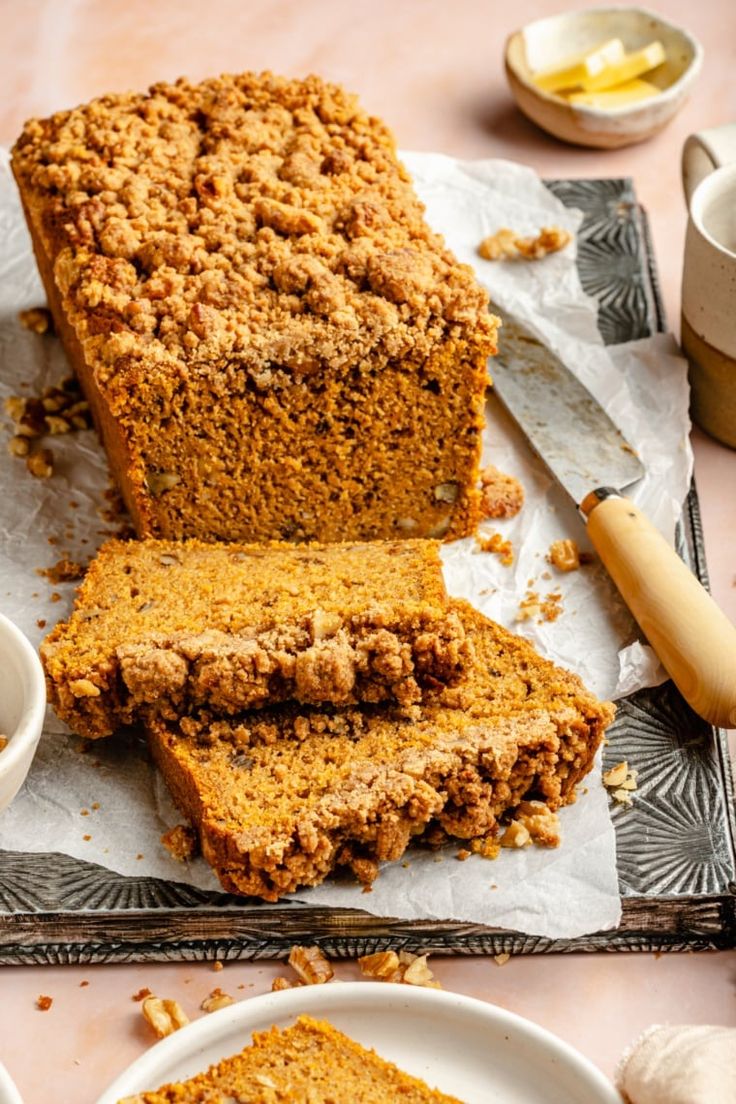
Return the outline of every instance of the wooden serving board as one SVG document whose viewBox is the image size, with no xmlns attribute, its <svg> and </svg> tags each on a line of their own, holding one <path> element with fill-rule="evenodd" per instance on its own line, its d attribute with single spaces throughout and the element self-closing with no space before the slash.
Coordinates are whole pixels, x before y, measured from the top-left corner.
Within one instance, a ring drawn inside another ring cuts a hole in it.
<svg viewBox="0 0 736 1104">
<path fill-rule="evenodd" d="M 0 964 L 258 958 L 286 956 L 293 942 L 317 942 L 332 957 L 351 957 L 391 946 L 447 954 L 510 954 L 607 950 L 684 950 L 724 948 L 736 944 L 736 861 L 733 792 L 726 736 L 694 715 L 670 682 L 635 694 L 620 702 L 606 752 L 607 768 L 624 758 L 640 772 L 633 807 L 613 809 L 623 916 L 619 929 L 572 940 L 550 940 L 478 925 L 381 919 L 358 910 L 329 910 L 298 904 L 269 905 L 148 878 L 128 878 L 64 855 L 0 852 Z M 637 203 L 630 180 L 548 181 L 548 186 L 566 205 L 583 210 L 585 218 L 578 240 L 578 266 L 583 286 L 599 303 L 599 327 L 606 343 L 629 341 L 666 329 L 646 217 Z M 695 486 L 687 497 L 678 536 L 680 554 L 707 586 L 707 574 Z"/>
</svg>

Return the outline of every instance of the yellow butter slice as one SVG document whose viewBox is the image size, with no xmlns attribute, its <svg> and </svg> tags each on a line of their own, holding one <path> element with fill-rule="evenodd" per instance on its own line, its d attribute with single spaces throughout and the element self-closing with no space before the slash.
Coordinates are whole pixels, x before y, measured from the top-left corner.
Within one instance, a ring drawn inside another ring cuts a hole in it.
<svg viewBox="0 0 736 1104">
<path fill-rule="evenodd" d="M 568 94 L 567 98 L 571 104 L 607 109 L 618 108 L 650 98 L 660 94 L 660 89 L 651 82 L 637 78 L 603 91 L 593 92 L 573 92 Z"/>
<path fill-rule="evenodd" d="M 539 70 L 532 75 L 533 82 L 541 89 L 548 92 L 556 92 L 566 88 L 573 88 L 581 84 L 583 80 L 593 77 L 604 70 L 606 66 L 623 58 L 625 53 L 622 41 L 617 38 L 613 38 L 586 52 L 569 57 L 559 64 Z"/>
<path fill-rule="evenodd" d="M 629 81 L 655 68 L 664 62 L 666 58 L 665 49 L 659 41 L 654 41 L 641 49 L 625 55 L 622 59 L 608 64 L 596 74 L 583 78 L 580 82 L 581 89 L 586 92 L 602 91 L 619 85 Z"/>
</svg>

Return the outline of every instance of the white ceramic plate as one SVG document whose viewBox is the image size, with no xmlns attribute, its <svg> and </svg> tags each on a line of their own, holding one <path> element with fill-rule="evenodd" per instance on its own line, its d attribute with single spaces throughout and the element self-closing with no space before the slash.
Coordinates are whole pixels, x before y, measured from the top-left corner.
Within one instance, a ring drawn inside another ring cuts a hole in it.
<svg viewBox="0 0 736 1104">
<path fill-rule="evenodd" d="M 251 1032 L 292 1023 L 302 1012 L 324 1019 L 411 1074 L 469 1104 L 573 1104 L 621 1104 L 620 1098 L 605 1077 L 571 1047 L 537 1026 L 498 1007 L 454 993 L 383 983 L 357 982 L 305 987 L 248 999 L 198 1020 L 156 1045 L 128 1068 L 102 1095 L 96 1104 L 116 1104 L 121 1098 L 193 1075 L 215 1062 L 238 1051 L 250 1041 Z"/>
<path fill-rule="evenodd" d="M 0 1104 L 23 1104 L 22 1098 L 2 1063 L 0 1063 Z"/>
</svg>

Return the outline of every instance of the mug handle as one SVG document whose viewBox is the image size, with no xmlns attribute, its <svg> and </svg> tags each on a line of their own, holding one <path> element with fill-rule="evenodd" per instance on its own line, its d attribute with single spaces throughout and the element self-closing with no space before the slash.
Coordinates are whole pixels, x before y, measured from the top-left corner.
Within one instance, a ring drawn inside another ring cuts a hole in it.
<svg viewBox="0 0 736 1104">
<path fill-rule="evenodd" d="M 713 171 L 723 165 L 736 161 L 736 123 L 732 123 L 703 130 L 687 137 L 682 154 L 682 181 L 686 202 L 689 209 L 692 194 L 703 179 Z"/>
</svg>

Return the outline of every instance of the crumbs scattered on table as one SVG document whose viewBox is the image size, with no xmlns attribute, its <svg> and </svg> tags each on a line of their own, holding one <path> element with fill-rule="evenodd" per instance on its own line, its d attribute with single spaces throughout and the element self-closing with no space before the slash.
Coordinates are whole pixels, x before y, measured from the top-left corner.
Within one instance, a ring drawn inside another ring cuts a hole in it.
<svg viewBox="0 0 736 1104">
<path fill-rule="evenodd" d="M 471 856 L 472 852 L 466 848 L 462 848 L 457 852 L 455 857 L 460 861 L 465 861 Z"/>
<path fill-rule="evenodd" d="M 486 537 L 476 534 L 475 540 L 481 552 L 496 554 L 500 556 L 501 563 L 505 566 L 510 566 L 514 561 L 514 556 L 513 545 L 510 539 L 506 539 L 499 533 L 493 533 L 490 537 Z"/>
<path fill-rule="evenodd" d="M 511 954 L 503 952 L 505 953 L 500 953 L 493 956 L 494 962 L 499 966 L 503 966 L 511 959 Z"/>
<path fill-rule="evenodd" d="M 79 987 L 81 988 L 88 987 L 90 983 L 88 980 L 83 980 L 79 982 Z"/>
<path fill-rule="evenodd" d="M 219 972 L 223 970 L 224 966 L 223 962 L 219 960 L 214 960 L 212 967 L 213 972 Z"/>
<path fill-rule="evenodd" d="M 84 841 L 88 842 L 92 840 L 92 835 L 88 834 L 86 834 L 82 837 Z"/>
<path fill-rule="evenodd" d="M 44 1012 L 49 1010 L 52 1006 L 53 1002 L 53 997 L 46 995 L 39 995 L 36 1000 L 36 1005 L 37 1009 Z"/>
<path fill-rule="evenodd" d="M 140 853 L 136 854 L 136 860 L 142 860 L 144 857 L 143 853 Z"/>
<path fill-rule="evenodd" d="M 61 594 L 55 590 L 50 596 L 51 603 L 59 602 L 61 599 Z"/>
<path fill-rule="evenodd" d="M 139 989 L 132 997 L 132 1000 L 136 1002 L 140 1002 L 148 997 L 153 995 L 151 990 L 146 987 Z"/>
<path fill-rule="evenodd" d="M 632 793 L 638 789 L 638 771 L 629 767 L 627 761 L 623 760 L 607 771 L 603 772 L 602 779 L 603 783 L 613 800 L 618 804 L 631 807 L 633 803 Z"/>
<path fill-rule="evenodd" d="M 47 623 L 46 619 L 37 619 L 36 623 L 39 629 L 43 629 L 46 627 Z"/>
<path fill-rule="evenodd" d="M 504 227 L 482 240 L 477 249 L 478 254 L 487 261 L 505 260 L 539 260 L 551 253 L 561 250 L 571 241 L 571 234 L 563 228 L 556 226 L 542 228 L 535 237 L 522 237 L 512 230 Z"/>
<path fill-rule="evenodd" d="M 516 623 L 534 620 L 538 623 L 556 621 L 562 612 L 562 596 L 560 592 L 553 591 L 544 596 L 540 596 L 538 592 L 529 589 L 521 601 L 515 619 Z"/>
<path fill-rule="evenodd" d="M 489 465 L 480 472 L 481 486 L 481 511 L 483 516 L 491 519 L 510 518 L 518 514 L 524 502 L 524 488 L 518 479 L 499 470 L 493 465 Z"/>
<path fill-rule="evenodd" d="M 193 858 L 197 849 L 197 835 L 189 825 L 179 824 L 170 829 L 160 837 L 161 842 L 175 861 L 184 862 Z"/>
<path fill-rule="evenodd" d="M 44 307 L 22 310 L 18 312 L 18 318 L 22 326 L 26 329 L 36 334 L 41 335 L 54 332 L 53 321 L 50 311 Z"/>
</svg>

